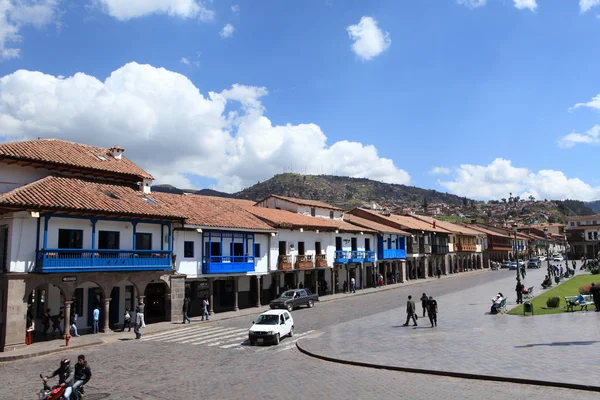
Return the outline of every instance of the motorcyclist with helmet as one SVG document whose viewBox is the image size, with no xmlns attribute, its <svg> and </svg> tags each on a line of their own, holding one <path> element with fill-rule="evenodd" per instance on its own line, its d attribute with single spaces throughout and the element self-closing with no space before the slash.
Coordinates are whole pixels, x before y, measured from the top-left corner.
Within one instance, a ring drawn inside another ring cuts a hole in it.
<svg viewBox="0 0 600 400">
<path fill-rule="evenodd" d="M 69 358 L 61 359 L 60 367 L 51 374 L 53 375 L 44 377 L 43 379 L 46 383 L 49 379 L 58 375 L 59 379 L 59 386 L 64 387 L 65 391 L 63 395 L 66 400 L 70 400 L 70 398 L 72 391 L 72 387 L 74 382 L 75 368 L 71 364 Z"/>
</svg>

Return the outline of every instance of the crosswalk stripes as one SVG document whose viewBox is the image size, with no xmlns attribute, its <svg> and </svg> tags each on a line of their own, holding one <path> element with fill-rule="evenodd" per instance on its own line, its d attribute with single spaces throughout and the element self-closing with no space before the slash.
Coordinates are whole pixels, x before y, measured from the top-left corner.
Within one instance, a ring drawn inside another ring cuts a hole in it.
<svg viewBox="0 0 600 400">
<path fill-rule="evenodd" d="M 221 327 L 209 325 L 197 325 L 195 326 L 190 326 L 173 331 L 160 333 L 142 338 L 143 341 L 150 341 L 164 343 L 184 344 L 197 346 L 202 345 L 209 347 L 217 347 L 223 349 L 232 349 L 243 350 L 250 347 L 242 346 L 247 341 L 248 333 L 248 328 Z M 312 332 L 312 331 L 296 334 L 293 338 L 282 341 L 283 347 L 278 347 L 277 352 L 289 350 L 294 347 L 296 341 L 301 337 Z M 258 351 L 265 350 L 270 347 L 254 348 Z"/>
</svg>

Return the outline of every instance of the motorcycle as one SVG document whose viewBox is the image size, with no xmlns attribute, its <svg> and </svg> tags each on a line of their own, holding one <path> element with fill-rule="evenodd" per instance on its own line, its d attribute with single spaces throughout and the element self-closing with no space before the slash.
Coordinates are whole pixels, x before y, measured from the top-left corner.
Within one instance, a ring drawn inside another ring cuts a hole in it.
<svg viewBox="0 0 600 400">
<path fill-rule="evenodd" d="M 40 378 L 42 379 L 43 387 L 39 393 L 38 400 L 62 400 L 66 388 L 60 386 L 50 387 L 47 381 L 44 381 L 44 376 L 40 373 Z M 84 395 L 83 391 L 83 387 L 80 387 L 78 391 L 79 398 L 82 398 Z"/>
</svg>

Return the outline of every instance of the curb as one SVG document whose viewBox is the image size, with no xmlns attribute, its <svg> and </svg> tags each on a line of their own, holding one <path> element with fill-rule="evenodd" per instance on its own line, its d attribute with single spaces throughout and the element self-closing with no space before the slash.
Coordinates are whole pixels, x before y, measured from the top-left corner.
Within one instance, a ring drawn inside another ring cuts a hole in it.
<svg viewBox="0 0 600 400">
<path fill-rule="evenodd" d="M 69 346 L 65 346 L 60 348 L 40 351 L 36 353 L 25 354 L 10 356 L 6 356 L 0 357 L 0 363 L 25 359 L 48 355 L 58 353 L 64 352 L 72 350 L 104 344 L 103 340 L 84 344 Z"/>
<path fill-rule="evenodd" d="M 600 386 L 596 386 L 577 384 L 546 381 L 541 380 L 493 376 L 449 371 L 429 370 L 417 368 L 403 367 L 375 364 L 350 360 L 338 359 L 314 353 L 307 350 L 300 345 L 301 340 L 297 340 L 296 346 L 300 352 L 308 356 L 325 361 L 346 365 L 377 369 L 428 375 L 443 376 L 463 379 L 489 381 L 510 383 L 525 384 L 539 386 L 562 388 L 595 392 L 600 392 Z"/>
</svg>

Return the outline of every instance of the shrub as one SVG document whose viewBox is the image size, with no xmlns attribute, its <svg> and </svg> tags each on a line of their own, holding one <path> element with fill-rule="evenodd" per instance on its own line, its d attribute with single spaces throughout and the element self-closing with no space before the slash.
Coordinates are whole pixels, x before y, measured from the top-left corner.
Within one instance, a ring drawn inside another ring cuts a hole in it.
<svg viewBox="0 0 600 400">
<path fill-rule="evenodd" d="M 600 269 L 592 269 L 591 272 L 591 274 L 595 275 L 600 274 Z"/>
<path fill-rule="evenodd" d="M 586 285 L 582 286 L 579 289 L 579 293 L 583 295 L 589 295 L 591 287 L 591 284 Z"/>
<path fill-rule="evenodd" d="M 547 307 L 551 308 L 555 308 L 559 307 L 560 303 L 560 298 L 558 297 L 554 297 L 547 299 L 546 303 Z"/>
</svg>

